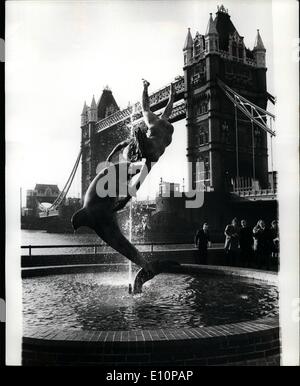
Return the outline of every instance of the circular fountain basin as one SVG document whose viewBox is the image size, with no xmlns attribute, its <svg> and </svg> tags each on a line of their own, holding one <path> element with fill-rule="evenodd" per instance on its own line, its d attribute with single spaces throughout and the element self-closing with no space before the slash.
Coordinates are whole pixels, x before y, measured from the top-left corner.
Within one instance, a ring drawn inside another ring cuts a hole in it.
<svg viewBox="0 0 300 386">
<path fill-rule="evenodd" d="M 203 327 L 253 320 L 264 317 L 270 317 L 278 315 L 278 292 L 276 286 L 247 279 L 242 280 L 236 277 L 212 275 L 160 274 L 143 286 L 143 294 L 131 296 L 128 292 L 128 275 L 124 272 L 89 273 L 60 275 L 23 280 L 23 319 L 26 326 L 37 326 L 46 327 L 50 325 L 56 328 L 71 328 L 81 330 L 118 330 L 129 331 L 143 329 Z"/>
<path fill-rule="evenodd" d="M 68 364 L 138 364 L 155 365 L 159 364 L 188 365 L 230 364 L 240 362 L 247 365 L 257 361 L 264 364 L 278 364 L 279 355 L 278 306 L 278 293 L 276 283 L 276 275 L 259 271 L 224 267 L 206 267 L 194 265 L 184 265 L 177 269 L 181 272 L 160 274 L 143 286 L 143 295 L 128 295 L 128 274 L 123 272 L 98 272 L 74 273 L 28 278 L 23 280 L 23 316 L 24 320 L 23 363 L 28 365 L 33 364 L 55 365 Z"/>
</svg>

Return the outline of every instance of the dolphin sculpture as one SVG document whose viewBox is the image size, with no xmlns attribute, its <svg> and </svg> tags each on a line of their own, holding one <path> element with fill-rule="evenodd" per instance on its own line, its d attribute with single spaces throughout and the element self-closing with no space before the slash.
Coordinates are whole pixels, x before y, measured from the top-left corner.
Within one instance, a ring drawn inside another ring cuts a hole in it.
<svg viewBox="0 0 300 386">
<path fill-rule="evenodd" d="M 124 208 L 132 197 L 128 190 L 129 185 L 133 191 L 137 191 L 145 179 L 153 164 L 156 163 L 172 140 L 173 126 L 168 122 L 171 114 L 175 92 L 175 86 L 171 83 L 169 101 L 160 119 L 150 109 L 148 92 L 149 82 L 143 80 L 142 110 L 145 122 L 149 132 L 148 136 L 140 129 L 136 130 L 132 138 L 118 144 L 112 151 L 107 159 L 108 164 L 97 174 L 91 183 L 85 195 L 83 207 L 73 215 L 71 221 L 75 231 L 82 226 L 86 226 L 94 230 L 99 237 L 118 252 L 142 268 L 137 274 L 133 288 L 134 293 L 141 292 L 143 283 L 151 279 L 157 274 L 172 268 L 175 263 L 157 261 L 153 262 L 147 261 L 133 244 L 125 237 L 120 228 L 117 219 L 117 212 Z M 115 194 L 101 194 L 106 182 L 116 188 Z M 125 162 L 110 163 L 113 156 L 122 150 Z M 122 188 L 126 189 L 126 194 L 121 194 Z M 143 166 L 135 168 L 138 164 Z M 126 175 L 123 174 L 126 169 Z"/>
</svg>

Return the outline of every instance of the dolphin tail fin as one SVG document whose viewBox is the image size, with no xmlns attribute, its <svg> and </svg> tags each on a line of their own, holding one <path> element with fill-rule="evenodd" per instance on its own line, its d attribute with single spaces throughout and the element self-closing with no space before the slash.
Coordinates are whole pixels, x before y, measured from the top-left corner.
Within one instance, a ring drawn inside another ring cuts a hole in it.
<svg viewBox="0 0 300 386">
<path fill-rule="evenodd" d="M 135 278 L 134 283 L 133 292 L 134 294 L 141 293 L 142 291 L 142 287 L 144 283 L 150 280 L 156 275 L 160 273 L 166 272 L 170 272 L 170 273 L 174 272 L 178 272 L 178 268 L 180 268 L 180 263 L 170 260 L 163 260 L 161 261 L 157 260 L 152 262 L 151 261 L 152 268 L 155 272 L 148 272 L 143 268 L 139 270 Z"/>
<path fill-rule="evenodd" d="M 81 209 L 74 213 L 71 219 L 71 222 L 74 230 L 77 230 L 79 227 L 84 226 L 88 226 L 88 217 L 87 212 L 85 208 L 81 208 Z"/>
</svg>

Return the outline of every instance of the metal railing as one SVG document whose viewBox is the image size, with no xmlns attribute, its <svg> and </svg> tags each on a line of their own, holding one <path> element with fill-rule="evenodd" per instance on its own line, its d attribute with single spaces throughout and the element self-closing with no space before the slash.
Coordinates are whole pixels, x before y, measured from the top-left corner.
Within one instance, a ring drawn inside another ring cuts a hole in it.
<svg viewBox="0 0 300 386">
<path fill-rule="evenodd" d="M 240 196 L 276 196 L 277 194 L 277 193 L 276 189 L 259 189 L 259 190 L 243 188 L 244 189 L 235 189 L 231 192 L 233 193 Z"/>
<path fill-rule="evenodd" d="M 66 244 L 58 245 L 60 244 L 54 245 L 23 245 L 22 244 L 21 249 L 27 249 L 28 251 L 28 256 L 31 257 L 32 255 L 32 251 L 38 249 L 55 249 L 78 248 L 88 248 L 92 249 L 95 255 L 99 252 L 99 248 L 103 248 L 106 247 L 111 248 L 114 252 L 114 249 L 108 245 L 104 243 L 100 243 L 98 244 Z M 189 246 L 190 248 L 188 249 L 194 249 L 190 247 L 195 245 L 192 243 L 185 243 L 163 242 L 134 242 L 133 244 L 136 246 L 148 246 L 151 248 L 148 250 L 152 253 L 154 251 L 154 247 L 159 245 L 161 246 L 166 245 L 164 246 L 175 245 L 173 246 L 182 245 Z M 107 252 L 109 251 L 104 251 Z"/>
<path fill-rule="evenodd" d="M 47 209 L 44 211 L 39 213 L 38 216 L 40 218 L 51 217 L 58 216 L 59 215 L 59 211 L 57 209 L 53 210 L 48 209 L 47 211 Z"/>
</svg>

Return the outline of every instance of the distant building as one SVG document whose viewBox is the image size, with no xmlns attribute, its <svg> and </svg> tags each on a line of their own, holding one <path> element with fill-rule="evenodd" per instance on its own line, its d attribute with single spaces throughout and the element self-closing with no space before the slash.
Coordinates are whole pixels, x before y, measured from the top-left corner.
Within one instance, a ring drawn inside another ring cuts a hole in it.
<svg viewBox="0 0 300 386">
<path fill-rule="evenodd" d="M 60 191 L 57 185 L 49 184 L 36 184 L 34 190 L 27 190 L 26 195 L 26 207 L 25 211 L 27 215 L 36 215 L 36 212 L 40 204 L 45 203 L 49 203 L 49 204 L 53 203 L 58 196 Z"/>
<path fill-rule="evenodd" d="M 161 179 L 159 186 L 159 194 L 158 192 L 159 197 L 167 197 L 176 196 L 176 194 L 180 193 L 180 185 L 179 183 L 169 182 L 164 181 Z"/>
</svg>

